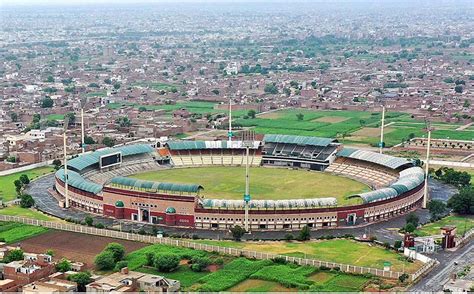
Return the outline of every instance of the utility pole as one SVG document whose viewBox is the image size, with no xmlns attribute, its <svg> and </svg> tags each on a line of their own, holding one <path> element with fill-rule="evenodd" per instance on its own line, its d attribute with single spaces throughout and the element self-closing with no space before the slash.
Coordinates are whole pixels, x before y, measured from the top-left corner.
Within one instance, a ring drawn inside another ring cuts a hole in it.
<svg viewBox="0 0 474 294">
<path fill-rule="evenodd" d="M 82 153 L 85 153 L 85 135 L 84 118 L 84 107 L 87 102 L 87 98 L 83 97 L 85 98 L 82 98 L 80 103 L 81 109 L 81 139 L 82 145 L 81 143 Z"/>
<path fill-rule="evenodd" d="M 252 148 L 254 144 L 254 140 L 255 136 L 254 131 L 250 130 L 248 130 L 242 133 L 243 139 L 243 145 L 246 149 L 246 162 L 245 185 L 245 195 L 244 193 L 245 208 L 244 227 L 246 231 L 246 232 L 250 233 L 249 218 L 249 203 L 251 199 L 249 188 L 250 181 L 249 176 L 249 151 L 251 146 Z"/>
<path fill-rule="evenodd" d="M 426 156 L 425 171 L 425 175 L 424 192 L 423 199 L 422 208 L 427 208 L 427 204 L 429 196 L 429 187 L 428 187 L 429 169 L 430 152 L 431 144 L 431 135 L 432 127 L 430 122 L 426 117 L 425 121 L 427 134 L 427 145 Z"/>
<path fill-rule="evenodd" d="M 69 208 L 70 204 L 69 202 L 68 187 L 68 178 L 67 157 L 67 135 L 66 135 L 68 127 L 69 122 L 69 118 L 66 116 L 64 120 L 63 133 L 63 138 L 64 164 L 64 174 L 65 194 L 64 192 L 65 200 L 65 208 Z"/>
<path fill-rule="evenodd" d="M 384 144 L 385 146 L 384 139 L 384 133 L 385 115 L 385 107 L 386 106 L 382 105 L 382 112 L 381 129 L 380 139 L 379 148 L 379 153 L 382 154 L 383 152 Z"/>
</svg>

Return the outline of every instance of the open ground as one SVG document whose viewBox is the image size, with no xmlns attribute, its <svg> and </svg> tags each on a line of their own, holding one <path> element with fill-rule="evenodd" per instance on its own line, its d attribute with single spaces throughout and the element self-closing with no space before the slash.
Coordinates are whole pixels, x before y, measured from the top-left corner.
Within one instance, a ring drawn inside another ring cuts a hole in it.
<svg viewBox="0 0 474 294">
<path fill-rule="evenodd" d="M 18 179 L 22 174 L 26 174 L 29 178 L 31 180 L 43 175 L 48 174 L 55 170 L 51 167 L 41 167 L 30 170 L 16 173 L 4 176 L 0 176 L 0 196 L 4 202 L 12 200 L 16 198 L 16 192 L 15 188 L 14 181 Z"/>
<path fill-rule="evenodd" d="M 360 199 L 345 199 L 346 196 L 371 190 L 366 185 L 351 179 L 326 173 L 301 170 L 293 170 L 281 168 L 271 168 L 255 167 L 250 169 L 250 190 L 253 199 L 293 199 L 327 197 L 336 197 L 339 205 L 355 204 Z M 242 199 L 245 189 L 245 169 L 241 167 L 198 167 L 196 168 L 184 168 L 155 171 L 134 175 L 132 177 L 144 180 L 149 180 L 163 182 L 198 184 L 204 187 L 203 196 L 209 198 L 232 199 Z"/>
</svg>

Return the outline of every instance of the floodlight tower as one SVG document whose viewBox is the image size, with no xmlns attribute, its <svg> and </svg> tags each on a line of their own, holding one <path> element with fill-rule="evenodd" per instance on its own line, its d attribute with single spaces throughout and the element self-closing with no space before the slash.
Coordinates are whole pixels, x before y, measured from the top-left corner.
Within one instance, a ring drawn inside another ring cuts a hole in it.
<svg viewBox="0 0 474 294">
<path fill-rule="evenodd" d="M 383 152 L 384 144 L 385 146 L 384 139 L 384 133 L 385 115 L 385 107 L 386 106 L 382 105 L 382 112 L 381 129 L 380 137 L 379 148 L 379 153 L 382 154 Z"/>
<path fill-rule="evenodd" d="M 87 102 L 87 98 L 83 97 L 80 102 L 81 110 L 81 145 L 82 153 L 85 153 L 85 136 L 84 117 L 84 107 Z"/>
<path fill-rule="evenodd" d="M 429 169 L 430 152 L 431 144 L 431 133 L 433 129 L 431 125 L 431 123 L 426 117 L 425 121 L 427 134 L 427 145 L 426 156 L 425 171 L 425 175 L 424 192 L 423 199 L 422 208 L 427 208 L 427 204 L 429 196 L 429 187 L 428 187 Z"/>
<path fill-rule="evenodd" d="M 229 97 L 229 117 L 228 122 L 229 120 L 228 138 L 229 143 L 233 142 L 232 141 L 233 134 L 232 129 L 232 99 L 233 98 Z"/>
<path fill-rule="evenodd" d="M 69 204 L 68 185 L 68 179 L 67 158 L 67 135 L 66 135 L 69 123 L 69 117 L 66 116 L 64 120 L 63 131 L 63 138 L 64 162 L 64 174 L 65 194 L 64 192 L 65 200 L 65 208 L 69 208 Z"/>
<path fill-rule="evenodd" d="M 245 231 L 250 232 L 249 223 L 249 203 L 251 199 L 249 188 L 250 181 L 249 178 L 249 151 L 251 147 L 253 147 L 255 139 L 255 135 L 254 131 L 250 130 L 249 130 L 242 132 L 243 145 L 246 149 L 246 158 L 245 189 L 244 199 L 245 203 L 245 212 L 244 225 Z"/>
</svg>

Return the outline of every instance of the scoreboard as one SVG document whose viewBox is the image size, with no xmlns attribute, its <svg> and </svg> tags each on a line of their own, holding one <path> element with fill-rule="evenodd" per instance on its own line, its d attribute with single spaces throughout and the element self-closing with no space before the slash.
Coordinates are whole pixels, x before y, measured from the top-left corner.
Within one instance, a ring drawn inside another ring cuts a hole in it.
<svg viewBox="0 0 474 294">
<path fill-rule="evenodd" d="M 113 166 L 120 165 L 122 162 L 122 154 L 121 152 L 117 152 L 115 153 L 109 154 L 101 156 L 99 162 L 100 167 L 101 169 Z"/>
</svg>

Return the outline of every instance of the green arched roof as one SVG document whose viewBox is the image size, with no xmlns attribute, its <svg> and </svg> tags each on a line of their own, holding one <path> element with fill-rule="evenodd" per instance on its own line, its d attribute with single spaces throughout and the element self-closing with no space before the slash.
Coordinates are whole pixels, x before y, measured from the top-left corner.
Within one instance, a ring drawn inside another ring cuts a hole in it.
<svg viewBox="0 0 474 294">
<path fill-rule="evenodd" d="M 110 180 L 111 184 L 126 186 L 139 189 L 150 190 L 157 192 L 160 191 L 180 192 L 191 193 L 196 193 L 204 187 L 196 184 L 184 184 L 168 183 L 148 181 L 130 178 L 124 177 L 115 177 Z"/>
<path fill-rule="evenodd" d="M 98 184 L 91 181 L 87 180 L 84 178 L 78 173 L 74 171 L 70 170 L 68 170 L 68 185 L 81 190 L 92 193 L 97 194 L 101 192 L 102 190 L 102 186 Z M 55 176 L 63 182 L 65 182 L 64 169 L 62 168 L 56 172 Z"/>
<path fill-rule="evenodd" d="M 118 207 L 123 208 L 125 206 L 123 202 L 124 201 L 119 200 L 115 202 L 115 206 Z"/>
<path fill-rule="evenodd" d="M 176 209 L 173 207 L 168 207 L 165 212 L 166 213 L 176 213 Z"/>
</svg>

